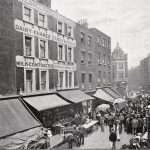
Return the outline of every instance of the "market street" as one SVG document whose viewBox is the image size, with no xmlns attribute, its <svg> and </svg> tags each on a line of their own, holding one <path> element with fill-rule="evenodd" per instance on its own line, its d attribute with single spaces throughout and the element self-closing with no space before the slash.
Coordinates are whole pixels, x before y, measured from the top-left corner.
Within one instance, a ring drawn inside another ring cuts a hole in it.
<svg viewBox="0 0 150 150">
<path fill-rule="evenodd" d="M 79 149 L 111 149 L 111 146 L 109 140 L 109 130 L 108 126 L 105 126 L 105 132 L 103 133 L 99 127 L 99 129 L 94 131 L 86 137 L 85 138 L 85 144 L 82 146 L 78 147 L 74 147 L 72 148 Z M 123 144 L 129 144 L 129 139 L 133 136 L 128 134 L 127 134 L 123 131 L 121 135 L 120 133 L 120 142 L 116 142 L 116 148 L 119 149 L 120 149 Z M 68 146 L 67 148 L 68 144 L 69 143 L 65 144 L 60 147 L 59 148 L 59 149 L 63 149 L 68 148 Z"/>
</svg>

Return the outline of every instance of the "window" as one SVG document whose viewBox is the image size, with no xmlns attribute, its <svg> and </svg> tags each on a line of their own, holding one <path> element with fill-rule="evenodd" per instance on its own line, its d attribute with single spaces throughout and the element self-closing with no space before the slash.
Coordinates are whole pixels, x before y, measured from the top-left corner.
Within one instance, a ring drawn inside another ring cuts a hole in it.
<svg viewBox="0 0 150 150">
<path fill-rule="evenodd" d="M 46 73 L 48 72 L 44 71 L 41 71 L 41 90 L 46 90 Z"/>
<path fill-rule="evenodd" d="M 68 47 L 68 62 L 72 62 L 72 48 Z"/>
<path fill-rule="evenodd" d="M 81 76 L 81 83 L 85 83 L 85 73 L 82 73 Z"/>
<path fill-rule="evenodd" d="M 88 44 L 91 45 L 92 43 L 92 37 L 90 36 L 88 36 Z"/>
<path fill-rule="evenodd" d="M 105 39 L 103 37 L 102 42 L 102 46 L 105 47 Z"/>
<path fill-rule="evenodd" d="M 108 56 L 108 65 L 110 65 L 110 56 Z"/>
<path fill-rule="evenodd" d="M 88 53 L 88 64 L 92 64 L 92 54 L 90 53 Z"/>
<path fill-rule="evenodd" d="M 110 72 L 108 72 L 108 80 L 110 84 L 111 81 Z"/>
<path fill-rule="evenodd" d="M 47 27 L 47 20 L 46 15 L 39 13 L 39 14 L 38 18 L 39 16 L 38 21 L 38 25 L 42 27 Z"/>
<path fill-rule="evenodd" d="M 107 46 L 109 49 L 110 45 L 110 42 L 108 40 L 108 44 L 107 42 L 108 45 Z"/>
<path fill-rule="evenodd" d="M 103 77 L 103 82 L 107 81 L 105 80 L 106 78 L 106 72 L 104 70 Z"/>
<path fill-rule="evenodd" d="M 105 64 L 106 63 L 105 54 L 103 54 L 103 64 Z"/>
<path fill-rule="evenodd" d="M 118 73 L 118 78 L 121 80 L 123 80 L 124 76 L 124 74 L 122 73 Z"/>
<path fill-rule="evenodd" d="M 124 68 L 123 63 L 118 63 L 118 67 L 120 71 L 121 70 Z"/>
<path fill-rule="evenodd" d="M 89 74 L 89 83 L 92 83 L 92 74 Z"/>
<path fill-rule="evenodd" d="M 26 70 L 26 92 L 30 92 L 34 89 L 32 89 L 33 77 L 32 78 L 33 71 L 31 70 Z"/>
<path fill-rule="evenodd" d="M 63 72 L 59 72 L 59 86 L 60 88 L 63 87 L 63 79 L 64 73 Z"/>
<path fill-rule="evenodd" d="M 85 52 L 82 51 L 81 54 L 81 63 L 84 63 L 85 56 Z"/>
<path fill-rule="evenodd" d="M 100 65 L 101 61 L 101 53 L 98 53 L 98 62 Z"/>
<path fill-rule="evenodd" d="M 63 59 L 63 46 L 62 45 L 58 45 L 58 60 L 62 61 Z"/>
<path fill-rule="evenodd" d="M 101 71 L 98 71 L 98 83 L 102 82 L 101 81 Z"/>
<path fill-rule="evenodd" d="M 57 28 L 57 32 L 63 34 L 63 23 L 59 22 L 58 23 Z"/>
<path fill-rule="evenodd" d="M 72 72 L 69 72 L 69 87 L 72 87 Z"/>
<path fill-rule="evenodd" d="M 81 32 L 80 35 L 81 38 L 81 42 L 84 42 L 85 38 L 85 36 L 83 32 Z"/>
<path fill-rule="evenodd" d="M 98 45 L 101 45 L 100 40 L 100 36 L 97 36 L 97 41 Z"/>
<path fill-rule="evenodd" d="M 23 13 L 23 19 L 28 22 L 33 23 L 33 10 L 29 8 L 24 6 Z"/>
<path fill-rule="evenodd" d="M 32 56 L 32 37 L 25 36 L 25 55 L 28 56 Z"/>
<path fill-rule="evenodd" d="M 44 58 L 48 57 L 47 54 L 48 56 L 47 51 L 48 51 L 47 46 L 47 42 L 43 40 L 40 40 L 40 58 Z"/>
<path fill-rule="evenodd" d="M 89 89 L 92 89 L 92 74 L 89 74 Z"/>
<path fill-rule="evenodd" d="M 67 35 L 68 37 L 72 37 L 72 29 L 69 25 L 67 28 Z"/>
</svg>

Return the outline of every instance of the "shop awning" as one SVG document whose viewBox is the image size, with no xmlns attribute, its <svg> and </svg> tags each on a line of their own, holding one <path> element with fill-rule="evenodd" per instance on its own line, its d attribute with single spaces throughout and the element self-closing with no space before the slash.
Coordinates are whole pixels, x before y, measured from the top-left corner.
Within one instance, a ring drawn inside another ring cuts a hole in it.
<svg viewBox="0 0 150 150">
<path fill-rule="evenodd" d="M 41 126 L 40 122 L 28 111 L 21 101 L 17 98 L 13 98 L 11 99 L 1 99 L 0 102 L 0 137 L 8 136 L 12 134 L 33 128 L 39 126 Z"/>
<path fill-rule="evenodd" d="M 25 97 L 23 98 L 25 102 L 26 102 L 37 110 L 40 111 L 44 110 L 58 107 L 62 106 L 69 105 L 69 103 L 65 101 L 61 98 L 55 94 L 50 94 L 52 95 L 43 95 L 31 97 Z"/>
<path fill-rule="evenodd" d="M 69 90 L 65 91 L 59 91 L 59 94 L 66 99 L 74 103 L 78 103 L 86 100 L 90 100 L 94 99 L 94 98 L 90 96 L 79 90 Z"/>
<path fill-rule="evenodd" d="M 122 96 L 115 88 L 111 87 L 111 90 L 115 92 L 117 95 Z"/>
<path fill-rule="evenodd" d="M 104 88 L 104 90 L 114 98 L 116 99 L 122 97 L 116 93 L 110 88 Z"/>
<path fill-rule="evenodd" d="M 109 95 L 104 91 L 101 89 L 97 89 L 96 93 L 93 95 L 93 96 L 108 102 L 112 102 L 110 103 L 114 102 L 114 98 Z"/>
</svg>

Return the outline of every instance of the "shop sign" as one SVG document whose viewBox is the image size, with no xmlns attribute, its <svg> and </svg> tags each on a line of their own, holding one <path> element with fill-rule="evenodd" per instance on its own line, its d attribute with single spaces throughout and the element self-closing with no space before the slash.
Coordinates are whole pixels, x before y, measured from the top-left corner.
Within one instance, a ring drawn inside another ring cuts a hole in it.
<svg viewBox="0 0 150 150">
<path fill-rule="evenodd" d="M 16 19 L 15 18 L 14 26 L 15 30 L 19 32 L 20 32 L 33 36 L 35 36 L 49 40 L 52 40 L 59 43 L 64 44 L 65 44 L 72 47 L 76 47 L 76 41 L 69 38 L 65 36 L 59 34 L 50 30 L 42 29 L 41 29 L 37 26 L 33 25 L 35 26 L 33 26 L 27 23 L 24 23 L 23 21 Z"/>
<path fill-rule="evenodd" d="M 76 64 L 73 63 L 72 65 L 68 64 L 64 64 L 57 61 L 53 61 L 49 59 L 45 60 L 44 60 L 37 58 L 27 58 L 23 56 L 18 56 L 20 55 L 16 56 L 16 66 L 19 67 L 27 68 L 31 68 L 34 69 L 32 68 L 47 69 L 53 69 L 62 70 L 75 71 L 76 69 Z"/>
</svg>

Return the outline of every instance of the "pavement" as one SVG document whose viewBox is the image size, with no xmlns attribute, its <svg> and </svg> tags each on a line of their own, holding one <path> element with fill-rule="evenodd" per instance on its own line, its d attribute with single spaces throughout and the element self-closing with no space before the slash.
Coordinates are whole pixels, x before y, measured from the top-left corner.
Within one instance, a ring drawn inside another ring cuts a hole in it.
<svg viewBox="0 0 150 150">
<path fill-rule="evenodd" d="M 85 138 L 85 144 L 79 147 L 73 146 L 73 149 L 111 149 L 111 145 L 109 141 L 109 127 L 107 126 L 105 126 L 105 132 L 101 132 L 101 129 L 95 130 L 86 137 Z M 127 134 L 123 131 L 120 135 L 120 142 L 116 142 L 116 149 L 120 149 L 123 144 L 129 144 L 129 139 L 133 136 L 128 134 Z M 65 144 L 58 148 L 59 149 L 67 149 L 68 147 L 68 143 Z"/>
</svg>

